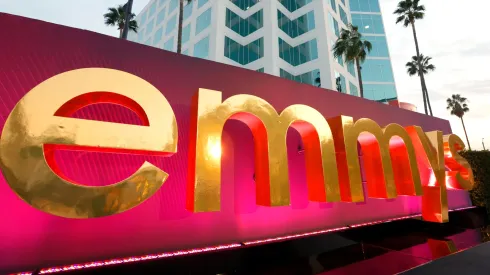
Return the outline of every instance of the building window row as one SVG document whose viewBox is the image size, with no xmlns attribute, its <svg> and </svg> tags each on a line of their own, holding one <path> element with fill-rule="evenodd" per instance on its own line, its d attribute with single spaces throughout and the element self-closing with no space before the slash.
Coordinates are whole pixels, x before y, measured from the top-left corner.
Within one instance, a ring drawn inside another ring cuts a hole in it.
<svg viewBox="0 0 490 275">
<path fill-rule="evenodd" d="M 280 58 L 293 66 L 297 66 L 318 58 L 317 42 L 316 39 L 311 40 L 299 45 L 295 47 L 291 46 L 286 42 L 279 37 L 279 54 Z"/>
<path fill-rule="evenodd" d="M 369 52 L 369 56 L 374 57 L 389 57 L 388 47 L 387 44 L 386 37 L 384 36 L 371 36 L 367 35 L 363 37 L 372 44 L 372 49 L 370 53 Z"/>
<path fill-rule="evenodd" d="M 318 69 L 298 75 L 294 75 L 290 73 L 283 69 L 280 69 L 280 77 L 291 80 L 301 83 L 318 86 L 319 82 L 320 73 Z"/>
<path fill-rule="evenodd" d="M 281 30 L 285 32 L 290 37 L 294 38 L 308 32 L 309 31 L 314 29 L 315 27 L 314 11 L 311 11 L 293 20 L 289 19 L 288 17 L 278 10 L 277 12 L 278 26 Z"/>
<path fill-rule="evenodd" d="M 378 0 L 350 0 L 350 10 L 353 12 L 380 12 L 380 9 Z"/>
<path fill-rule="evenodd" d="M 174 37 L 171 37 L 171 38 L 167 40 L 164 44 L 163 49 L 169 51 L 174 51 Z"/>
<path fill-rule="evenodd" d="M 231 2 L 236 6 L 243 10 L 247 10 L 259 2 L 261 1 L 259 0 L 228 0 Z"/>
<path fill-rule="evenodd" d="M 201 32 L 209 27 L 211 23 L 212 12 L 211 8 L 208 8 L 207 10 L 197 17 L 196 22 L 196 26 L 195 35 L 199 34 Z"/>
<path fill-rule="evenodd" d="M 158 0 L 158 6 L 164 5 L 168 2 L 170 2 L 168 6 L 164 7 L 157 13 L 157 1 L 153 2 L 148 9 L 139 16 L 138 21 L 140 28 L 137 40 L 141 43 L 145 35 L 150 35 L 152 32 L 155 26 L 159 26 L 166 18 L 166 16 L 171 14 L 178 7 L 179 0 Z M 188 3 L 184 8 L 184 21 L 189 18 L 192 14 L 195 3 L 197 3 L 198 7 L 199 8 L 208 2 L 209 0 L 195 0 Z M 168 20 L 166 29 L 165 34 L 168 34 L 174 30 L 176 26 L 178 14 L 174 14 L 172 18 Z M 149 19 L 150 21 L 146 24 Z"/>
<path fill-rule="evenodd" d="M 175 15 L 170 18 L 166 24 L 166 28 L 165 33 L 167 35 L 169 34 L 176 28 L 177 24 L 177 15 Z"/>
<path fill-rule="evenodd" d="M 350 94 L 354 96 L 359 96 L 359 92 L 357 86 L 356 86 L 351 82 L 349 82 Z"/>
<path fill-rule="evenodd" d="M 156 18 L 157 18 L 157 25 L 162 22 L 163 22 L 166 17 L 166 8 L 163 8 L 158 14 Z"/>
<path fill-rule="evenodd" d="M 202 39 L 194 45 L 194 49 L 193 56 L 196 57 L 206 59 L 209 57 L 209 36 L 206 37 Z"/>
<path fill-rule="evenodd" d="M 339 25 L 336 19 L 328 12 L 328 17 L 330 25 L 332 29 L 332 32 L 338 37 L 340 36 L 340 32 Z"/>
<path fill-rule="evenodd" d="M 263 27 L 263 12 L 264 11 L 260 10 L 247 18 L 242 18 L 238 15 L 231 11 L 232 10 L 226 9 L 226 26 L 235 32 L 243 37 L 245 37 Z"/>
<path fill-rule="evenodd" d="M 337 12 L 337 7 L 336 0 L 327 0 L 330 5 L 330 6 L 334 12 Z"/>
<path fill-rule="evenodd" d="M 356 77 L 356 72 L 355 63 L 353 62 L 347 62 L 347 70 L 355 79 Z"/>
<path fill-rule="evenodd" d="M 352 24 L 359 27 L 359 31 L 363 34 L 385 34 L 381 15 L 369 14 L 352 14 Z"/>
<path fill-rule="evenodd" d="M 293 12 L 299 9 L 312 2 L 312 0 L 279 0 L 279 1 L 288 11 Z"/>
<path fill-rule="evenodd" d="M 342 22 L 347 26 L 349 24 L 349 20 L 347 15 L 345 11 L 339 6 L 339 14 Z"/>
<path fill-rule="evenodd" d="M 146 30 L 145 34 L 147 35 L 151 34 L 152 30 L 153 31 L 155 23 L 154 25 L 154 19 L 152 19 L 149 23 L 146 29 Z"/>
<path fill-rule="evenodd" d="M 391 64 L 390 60 L 386 59 L 366 59 L 364 63 L 361 65 L 362 69 L 361 72 L 362 76 L 362 80 L 366 82 L 394 82 L 394 79 L 392 71 Z"/>
<path fill-rule="evenodd" d="M 385 102 L 397 99 L 397 95 L 395 85 L 393 84 L 363 84 L 364 93 L 364 97 L 368 99 L 374 100 L 376 101 Z"/>
<path fill-rule="evenodd" d="M 225 44 L 224 55 L 228 58 L 242 65 L 245 65 L 255 61 L 263 57 L 264 53 L 264 47 L 263 38 L 260 38 L 252 42 L 247 45 L 242 45 L 230 38 L 225 36 Z"/>
</svg>

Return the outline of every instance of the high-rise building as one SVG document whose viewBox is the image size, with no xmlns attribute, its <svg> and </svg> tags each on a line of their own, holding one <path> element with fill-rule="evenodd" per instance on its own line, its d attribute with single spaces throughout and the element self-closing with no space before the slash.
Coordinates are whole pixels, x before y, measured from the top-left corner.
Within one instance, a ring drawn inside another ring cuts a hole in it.
<svg viewBox="0 0 490 275">
<path fill-rule="evenodd" d="M 362 66 L 362 77 L 365 97 L 371 99 L 379 101 L 388 101 L 397 99 L 397 94 L 386 36 L 380 7 L 379 0 L 350 0 L 350 9 L 352 20 L 352 24 L 359 27 L 359 31 L 363 34 L 364 38 L 372 43 L 373 48 L 367 59 Z"/>
<path fill-rule="evenodd" d="M 378 0 L 351 0 L 349 9 L 349 0 L 192 0 L 184 8 L 184 18 L 182 40 L 182 53 L 187 55 L 237 66 L 285 78 L 299 82 L 336 90 L 340 92 L 358 96 L 359 90 L 355 65 L 333 56 L 332 48 L 342 28 L 346 28 L 349 22 L 359 26 L 360 30 L 373 45 L 373 51 L 362 67 L 362 73 L 366 98 L 381 101 L 396 99 L 396 91 Z M 177 45 L 178 10 L 179 0 L 151 0 L 137 17 L 140 27 L 139 32 L 129 34 L 129 40 L 170 51 L 176 51 Z"/>
</svg>

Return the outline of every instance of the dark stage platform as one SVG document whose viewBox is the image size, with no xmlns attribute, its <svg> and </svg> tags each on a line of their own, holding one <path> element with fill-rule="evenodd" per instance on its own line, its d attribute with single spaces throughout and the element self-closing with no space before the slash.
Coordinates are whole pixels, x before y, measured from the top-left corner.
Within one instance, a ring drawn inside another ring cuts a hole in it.
<svg viewBox="0 0 490 275">
<path fill-rule="evenodd" d="M 392 222 L 352 229 L 341 232 L 257 246 L 247 246 L 238 249 L 158 260 L 68 272 L 62 274 L 230 274 L 250 274 L 311 275 L 315 274 L 326 275 L 368 274 L 385 275 L 397 274 L 409 270 L 406 274 L 437 274 L 441 272 L 448 274 L 458 274 L 464 271 L 467 274 L 488 274 L 483 270 L 489 270 L 490 264 L 485 257 L 490 255 L 490 243 L 478 246 L 489 239 L 486 215 L 484 209 L 473 209 L 450 213 L 450 222 L 446 224 L 435 224 L 413 219 Z"/>
<path fill-rule="evenodd" d="M 447 275 L 456 274 L 490 274 L 490 243 L 485 243 L 474 247 L 431 262 L 403 273 L 403 275 L 413 275 L 436 274 L 443 274 Z"/>
</svg>

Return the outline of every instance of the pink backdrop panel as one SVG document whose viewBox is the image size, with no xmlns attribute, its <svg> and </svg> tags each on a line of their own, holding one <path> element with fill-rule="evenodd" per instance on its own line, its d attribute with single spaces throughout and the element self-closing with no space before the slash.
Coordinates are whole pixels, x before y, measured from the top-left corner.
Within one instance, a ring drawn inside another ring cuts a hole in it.
<svg viewBox="0 0 490 275">
<path fill-rule="evenodd" d="M 57 217 L 34 209 L 19 198 L 0 176 L 0 272 L 28 270 L 32 268 L 167 251 L 266 238 L 330 228 L 420 213 L 420 197 L 401 197 L 391 200 L 368 199 L 363 203 L 342 203 L 330 204 L 308 202 L 303 155 L 298 153 L 299 135 L 294 129 L 289 132 L 288 143 L 291 185 L 291 206 L 272 208 L 256 206 L 254 192 L 253 143 L 251 131 L 241 122 L 229 121 L 225 127 L 223 146 L 223 166 L 222 209 L 218 212 L 192 214 L 185 209 L 185 186 L 187 174 L 187 157 L 189 118 L 191 98 L 200 87 L 221 91 L 225 99 L 236 94 L 255 94 L 269 102 L 279 111 L 292 104 L 305 104 L 317 109 L 327 118 L 340 115 L 372 118 L 382 125 L 395 122 L 404 125 L 419 125 L 426 131 L 441 130 L 445 133 L 452 132 L 447 121 L 328 90 L 300 84 L 265 74 L 173 53 L 90 32 L 0 13 L 0 81 L 0 125 L 2 129 L 8 115 L 19 100 L 34 87 L 50 77 L 73 69 L 97 67 L 110 68 L 125 71 L 141 77 L 159 89 L 169 101 L 176 115 L 179 134 L 178 153 L 169 157 L 58 151 L 56 158 L 65 173 L 74 180 L 87 185 L 111 184 L 132 174 L 146 159 L 171 175 L 157 194 L 138 207 L 118 215 L 102 218 L 78 220 Z M 75 117 L 138 124 L 137 116 L 124 108 L 111 105 L 94 105 L 78 111 Z M 471 206 L 467 192 L 450 190 L 448 195 L 450 208 Z"/>
</svg>

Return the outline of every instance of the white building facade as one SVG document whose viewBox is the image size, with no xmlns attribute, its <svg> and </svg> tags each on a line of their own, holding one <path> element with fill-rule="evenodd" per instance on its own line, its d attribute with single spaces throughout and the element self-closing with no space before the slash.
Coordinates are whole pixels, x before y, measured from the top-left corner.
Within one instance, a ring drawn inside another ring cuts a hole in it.
<svg viewBox="0 0 490 275">
<path fill-rule="evenodd" d="M 332 49 L 341 29 L 346 27 L 351 21 L 352 16 L 361 18 L 355 22 L 364 24 L 359 30 L 379 29 L 379 24 L 371 27 L 362 16 L 371 15 L 372 11 L 364 12 L 358 2 L 367 2 L 370 11 L 374 1 L 378 8 L 372 8 L 380 18 L 378 0 L 349 0 L 356 2 L 356 13 L 351 15 L 348 0 L 193 0 L 184 7 L 183 40 L 182 53 L 188 55 L 258 71 L 307 84 L 318 86 L 357 96 L 359 88 L 354 64 L 348 64 L 340 58 L 333 58 Z M 138 33 L 130 33 L 129 40 L 170 51 L 176 51 L 177 43 L 178 8 L 179 0 L 151 0 L 136 18 L 140 27 Z M 363 66 L 362 74 L 368 76 L 365 83 L 378 86 L 368 86 L 368 98 L 380 101 L 396 99 L 396 95 L 389 56 L 374 56 L 369 58 Z M 368 36 L 376 50 L 377 44 L 383 44 L 384 28 L 382 34 L 376 33 Z M 386 87 L 393 88 L 395 93 L 386 98 Z M 387 54 L 386 38 L 384 43 L 382 52 Z M 378 60 L 385 66 L 388 61 L 389 67 L 379 67 Z M 392 78 L 385 77 L 387 68 Z M 382 88 L 378 94 L 377 87 Z"/>
</svg>

